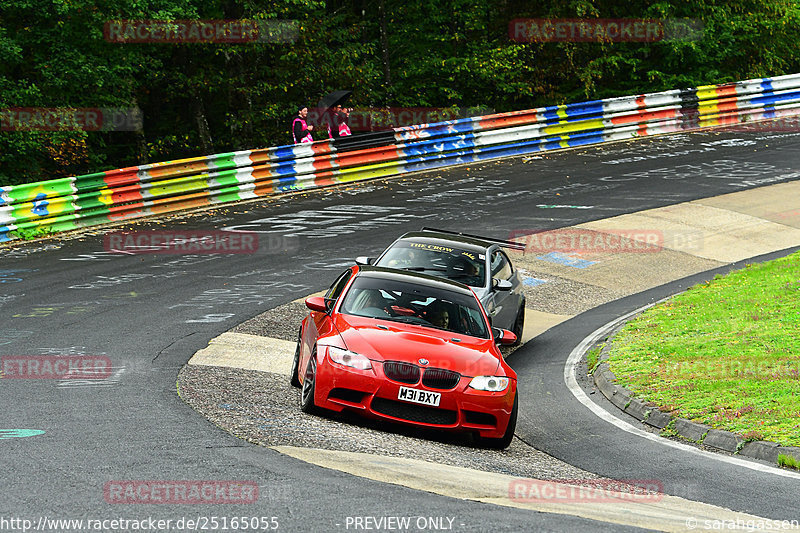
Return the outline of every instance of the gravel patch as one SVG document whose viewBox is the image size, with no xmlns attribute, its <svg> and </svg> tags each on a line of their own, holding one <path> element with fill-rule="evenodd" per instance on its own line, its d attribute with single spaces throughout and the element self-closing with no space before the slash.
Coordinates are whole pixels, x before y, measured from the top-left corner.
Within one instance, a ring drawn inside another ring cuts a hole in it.
<svg viewBox="0 0 800 533">
<path fill-rule="evenodd" d="M 426 430 L 359 418 L 349 414 L 313 416 L 303 413 L 299 408 L 300 390 L 290 386 L 286 376 L 231 368 L 186 365 L 177 377 L 180 396 L 185 402 L 220 428 L 240 438 L 262 446 L 285 445 L 367 453 L 424 460 L 443 464 L 536 479 L 594 479 L 598 476 L 562 462 L 516 439 L 507 450 L 501 451 L 475 447 L 470 435 Z"/>
<path fill-rule="evenodd" d="M 297 340 L 301 320 L 309 313 L 309 309 L 305 306 L 304 302 L 291 302 L 260 314 L 236 326 L 230 331 L 240 333 L 270 337 L 291 341 Z"/>
<path fill-rule="evenodd" d="M 608 302 L 625 296 L 625 294 L 601 287 L 583 283 L 549 274 L 529 270 L 525 272 L 525 276 L 545 280 L 545 282 L 534 286 L 524 285 L 523 290 L 526 300 L 526 307 L 539 311 L 563 315 L 576 315 Z"/>
</svg>

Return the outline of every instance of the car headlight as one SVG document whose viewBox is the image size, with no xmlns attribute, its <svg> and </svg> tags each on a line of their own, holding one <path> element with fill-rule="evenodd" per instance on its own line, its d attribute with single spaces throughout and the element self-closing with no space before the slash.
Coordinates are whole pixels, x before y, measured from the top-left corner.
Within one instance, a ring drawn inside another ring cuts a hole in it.
<svg viewBox="0 0 800 533">
<path fill-rule="evenodd" d="M 474 389 L 495 392 L 499 392 L 505 390 L 508 386 L 509 382 L 509 378 L 496 376 L 475 376 L 468 386 Z"/>
<path fill-rule="evenodd" d="M 362 370 L 371 369 L 371 364 L 368 358 L 360 354 L 332 346 L 327 350 L 332 361 L 342 365 Z"/>
</svg>

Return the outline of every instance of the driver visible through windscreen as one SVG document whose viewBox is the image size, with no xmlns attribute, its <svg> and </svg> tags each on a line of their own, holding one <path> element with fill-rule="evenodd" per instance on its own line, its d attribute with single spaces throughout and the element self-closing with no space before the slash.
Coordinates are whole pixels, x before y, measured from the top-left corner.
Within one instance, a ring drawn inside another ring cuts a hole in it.
<svg viewBox="0 0 800 533">
<path fill-rule="evenodd" d="M 476 299 L 456 292 L 403 282 L 360 276 L 355 280 L 345 296 L 340 311 L 345 314 L 420 325 L 485 339 L 489 337 L 489 331 Z"/>
<path fill-rule="evenodd" d="M 408 241 L 399 241 L 389 248 L 379 262 L 378 266 L 425 273 L 442 277 L 475 287 L 483 287 L 485 283 L 485 258 L 474 252 L 448 246 Z"/>
</svg>

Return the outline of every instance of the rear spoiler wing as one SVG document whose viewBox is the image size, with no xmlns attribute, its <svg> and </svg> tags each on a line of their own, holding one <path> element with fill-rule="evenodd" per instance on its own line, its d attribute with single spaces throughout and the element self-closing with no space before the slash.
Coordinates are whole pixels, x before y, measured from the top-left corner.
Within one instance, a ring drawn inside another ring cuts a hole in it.
<svg viewBox="0 0 800 533">
<path fill-rule="evenodd" d="M 475 235 L 451 231 L 428 227 L 423 227 L 421 231 L 434 231 L 440 233 L 455 235 L 479 239 L 485 241 L 498 244 L 503 247 L 518 250 L 525 250 L 526 246 L 524 243 L 502 240 L 494 238 Z"/>
</svg>

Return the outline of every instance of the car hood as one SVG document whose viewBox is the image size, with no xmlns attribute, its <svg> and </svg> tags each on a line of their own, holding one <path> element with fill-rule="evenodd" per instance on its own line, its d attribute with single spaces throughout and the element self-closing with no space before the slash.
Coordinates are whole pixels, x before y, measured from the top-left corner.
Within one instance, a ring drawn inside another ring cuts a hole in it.
<svg viewBox="0 0 800 533">
<path fill-rule="evenodd" d="M 496 375 L 501 361 L 499 351 L 491 339 L 481 339 L 449 332 L 414 325 L 350 315 L 338 315 L 334 323 L 348 350 L 359 353 L 374 361 L 400 361 L 419 365 L 419 358 L 428 360 L 428 366 L 448 369 L 470 377 L 481 375 Z M 461 340 L 454 343 L 453 338 Z M 501 375 L 508 373 L 501 370 Z"/>
</svg>

